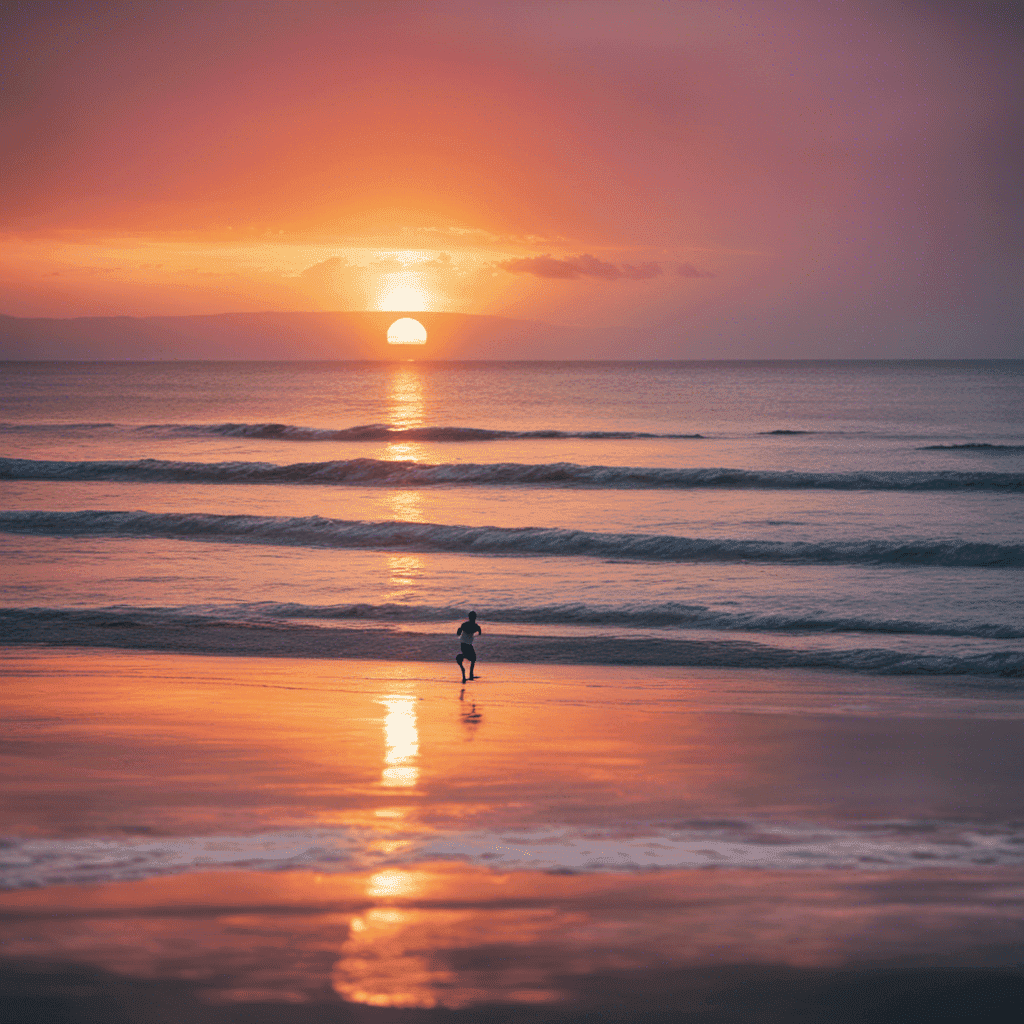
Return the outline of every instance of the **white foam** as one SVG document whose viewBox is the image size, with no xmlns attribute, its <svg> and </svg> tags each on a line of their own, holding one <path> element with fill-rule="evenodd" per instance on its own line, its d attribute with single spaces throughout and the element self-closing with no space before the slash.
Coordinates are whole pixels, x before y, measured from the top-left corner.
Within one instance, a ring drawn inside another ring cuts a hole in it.
<svg viewBox="0 0 1024 1024">
<path fill-rule="evenodd" d="M 499 870 L 536 870 L 550 872 L 632 871 L 658 869 L 731 868 L 772 870 L 845 869 L 887 871 L 926 867 L 1017 866 L 1024 864 L 1024 828 L 1018 824 L 985 825 L 950 822 L 870 822 L 847 826 L 737 821 L 694 825 L 679 829 L 650 828 L 642 834 L 616 835 L 609 830 L 562 827 L 518 832 L 391 832 L 385 836 L 371 829 L 349 828 L 280 831 L 241 835 L 158 837 L 127 836 L 73 839 L 14 838 L 0 843 L 0 888 L 15 889 L 64 884 L 92 884 L 208 870 L 310 870 L 323 873 L 363 871 L 446 859 Z"/>
</svg>

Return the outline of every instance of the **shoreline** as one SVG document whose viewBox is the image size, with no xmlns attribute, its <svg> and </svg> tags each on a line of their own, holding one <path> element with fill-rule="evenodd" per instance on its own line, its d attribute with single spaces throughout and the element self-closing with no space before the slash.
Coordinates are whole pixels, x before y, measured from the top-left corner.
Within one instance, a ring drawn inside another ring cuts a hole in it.
<svg viewBox="0 0 1024 1024">
<path fill-rule="evenodd" d="M 129 614 L 110 617 L 110 622 L 95 623 L 86 610 L 0 609 L 0 649 L 25 647 L 117 649 L 185 654 L 289 658 L 324 658 L 403 662 L 455 663 L 454 633 L 416 633 L 409 630 L 328 626 L 190 622 L 155 624 L 132 620 Z M 810 670 L 905 678 L 954 677 L 996 689 L 1024 676 L 1024 659 L 1013 652 L 955 658 L 868 647 L 841 650 L 793 650 L 745 641 L 663 639 L 647 636 L 640 640 L 619 636 L 544 636 L 488 632 L 480 663 L 789 670 Z"/>
</svg>

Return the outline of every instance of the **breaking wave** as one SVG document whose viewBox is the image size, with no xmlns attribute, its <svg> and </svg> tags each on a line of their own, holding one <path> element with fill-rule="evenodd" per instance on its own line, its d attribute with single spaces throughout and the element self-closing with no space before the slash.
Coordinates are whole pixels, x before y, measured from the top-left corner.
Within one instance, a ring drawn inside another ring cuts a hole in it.
<svg viewBox="0 0 1024 1024">
<path fill-rule="evenodd" d="M 436 426 L 402 427 L 377 423 L 334 429 L 273 422 L 257 423 L 174 423 L 135 425 L 114 422 L 42 423 L 0 422 L 0 430 L 6 433 L 63 432 L 74 434 L 91 431 L 115 431 L 152 436 L 177 437 L 216 437 L 303 442 L 395 442 L 410 441 L 452 443 L 515 440 L 575 439 L 592 440 L 713 440 L 708 434 L 619 430 L 565 430 L 553 428 L 526 430 L 509 430 L 463 426 Z M 813 435 L 841 437 L 861 435 L 900 440 L 929 440 L 923 435 L 877 433 L 870 431 L 816 430 L 777 428 L 758 431 L 748 436 L 772 437 L 792 437 Z M 925 444 L 916 449 L 922 451 L 953 451 L 1024 452 L 1024 444 L 999 444 L 987 442 Z"/>
<path fill-rule="evenodd" d="M 0 532 L 38 535 L 148 537 L 307 547 L 388 549 L 516 556 L 592 557 L 617 560 L 844 564 L 1018 568 L 1024 566 L 1024 544 L 920 540 L 915 542 L 863 541 L 797 542 L 682 537 L 673 535 L 608 533 L 552 528 L 510 528 L 387 521 L 381 522 L 335 520 L 321 517 L 277 517 L 131 511 L 29 511 L 0 511 Z"/>
<path fill-rule="evenodd" d="M 597 440 L 646 439 L 700 439 L 701 434 L 654 433 L 627 431 L 568 431 L 553 429 L 518 431 L 452 426 L 399 428 L 386 424 L 370 424 L 341 429 L 323 429 L 276 423 L 222 423 L 224 424 L 160 425 L 138 428 L 144 430 L 169 430 L 183 436 L 217 436 L 298 441 L 405 441 L 452 442 L 533 439 L 593 439 Z"/>
<path fill-rule="evenodd" d="M 914 620 L 774 614 L 734 613 L 678 601 L 650 605 L 606 606 L 563 604 L 522 607 L 503 605 L 477 605 L 479 617 L 491 623 L 557 626 L 620 627 L 630 629 L 659 629 L 666 628 L 779 633 L 822 634 L 841 633 L 997 639 L 1024 639 L 1024 627 L 1004 623 L 968 622 L 946 623 Z M 409 623 L 449 622 L 464 617 L 463 606 L 398 604 L 393 602 L 310 605 L 294 602 L 241 602 L 232 604 L 155 607 L 120 606 L 70 610 L 42 608 L 16 610 L 27 621 L 73 621 L 85 625 L 201 624 L 213 622 L 253 622 L 285 620 Z"/>
<path fill-rule="evenodd" d="M 222 437 L 303 442 L 377 442 L 386 441 L 461 442 L 537 439 L 632 440 L 667 439 L 704 439 L 704 435 L 697 433 L 665 433 L 619 430 L 596 430 L 572 431 L 548 428 L 521 431 L 458 426 L 429 426 L 404 428 L 385 424 L 368 424 L 338 429 L 308 427 L 283 423 L 153 424 L 134 426 L 112 422 L 56 423 L 26 423 L 0 422 L 0 430 L 7 432 L 69 432 L 118 430 L 149 435 L 175 437 Z"/>
<path fill-rule="evenodd" d="M 181 653 L 442 662 L 450 661 L 449 631 L 394 630 L 379 623 L 344 629 L 329 628 L 305 621 L 290 623 L 255 617 L 222 616 L 185 609 L 125 609 L 0 608 L 0 628 L 7 644 L 173 650 Z M 984 686 L 1019 692 L 1018 680 L 1024 677 L 1024 652 L 1016 645 L 994 650 L 988 640 L 958 641 L 956 649 L 897 650 L 876 640 L 874 646 L 850 647 L 849 643 L 786 647 L 765 641 L 644 633 L 641 637 L 619 634 L 583 635 L 525 635 L 503 630 L 499 624 L 487 630 L 488 661 L 514 663 L 632 665 L 772 669 L 818 669 L 892 676 L 948 676 L 985 678 Z"/>
<path fill-rule="evenodd" d="M 563 604 L 532 607 L 484 606 L 477 613 L 487 621 L 521 624 L 611 626 L 634 628 L 668 627 L 777 632 L 825 633 L 842 632 L 906 635 L 971 637 L 999 639 L 1024 639 L 1024 627 L 993 623 L 946 623 L 893 619 L 880 620 L 863 617 L 839 617 L 835 618 L 777 614 L 765 615 L 722 612 L 705 606 L 667 602 L 650 606 L 604 607 L 581 604 Z M 299 603 L 259 602 L 236 607 L 242 614 L 288 619 L 357 620 L 384 620 L 398 622 L 446 622 L 463 616 L 462 606 L 428 606 L 387 603 L 378 605 L 370 604 L 306 605 Z"/>
<path fill-rule="evenodd" d="M 437 464 L 369 459 L 356 459 L 282 465 L 258 462 L 229 462 L 209 463 L 154 460 L 68 461 L 0 458 L 0 479 L 17 480 L 200 483 L 299 484 L 414 487 L 435 486 L 533 486 L 590 489 L 685 489 L 697 488 L 863 490 L 894 491 L 970 491 L 1024 493 L 1024 473 L 976 471 L 867 471 L 844 473 L 699 468 L 587 466 L 570 463 L 530 464 L 506 463 L 482 464 Z"/>
<path fill-rule="evenodd" d="M 919 447 L 918 450 L 925 451 L 976 451 L 999 452 L 1024 452 L 1024 445 L 1012 445 L 972 442 L 971 443 L 951 444 L 947 445 L 937 444 Z"/>
</svg>

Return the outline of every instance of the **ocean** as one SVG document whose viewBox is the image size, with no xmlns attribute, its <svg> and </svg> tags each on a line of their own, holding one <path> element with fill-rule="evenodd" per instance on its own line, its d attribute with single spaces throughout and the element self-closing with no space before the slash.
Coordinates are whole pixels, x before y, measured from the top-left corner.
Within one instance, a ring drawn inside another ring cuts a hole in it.
<svg viewBox="0 0 1024 1024">
<path fill-rule="evenodd" d="M 546 1022 L 803 1021 L 1017 1021 L 1024 931 L 1024 703 L 1024 363 L 406 363 L 6 363 L 0 371 L 0 666 L 0 919 L 0 998 L 11 1020 L 267 1022 L 438 1020 Z M 477 680 L 461 683 L 455 631 L 470 610 L 479 614 Z"/>
<path fill-rule="evenodd" d="M 1024 673 L 1024 362 L 472 363 L 8 363 L 0 374 L 0 549 L 4 559 L 0 620 L 9 634 L 91 644 L 115 625 L 156 631 L 187 623 L 174 646 L 184 654 L 224 624 L 271 631 L 282 652 L 349 643 L 360 656 L 449 660 L 457 623 L 474 609 L 483 627 L 480 658 L 496 661 L 828 669 L 1017 688 Z"/>
</svg>

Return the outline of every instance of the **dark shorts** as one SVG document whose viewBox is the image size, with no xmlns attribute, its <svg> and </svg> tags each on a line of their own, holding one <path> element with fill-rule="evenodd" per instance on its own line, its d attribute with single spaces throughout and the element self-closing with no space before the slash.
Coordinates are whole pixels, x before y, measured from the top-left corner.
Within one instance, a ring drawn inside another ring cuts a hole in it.
<svg viewBox="0 0 1024 1024">
<path fill-rule="evenodd" d="M 461 655 L 475 661 L 476 657 L 474 645 L 463 643 L 461 645 Z"/>
</svg>

